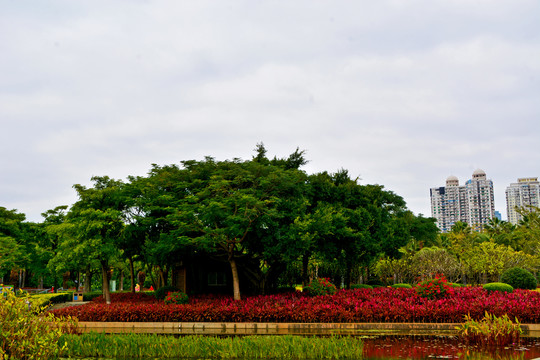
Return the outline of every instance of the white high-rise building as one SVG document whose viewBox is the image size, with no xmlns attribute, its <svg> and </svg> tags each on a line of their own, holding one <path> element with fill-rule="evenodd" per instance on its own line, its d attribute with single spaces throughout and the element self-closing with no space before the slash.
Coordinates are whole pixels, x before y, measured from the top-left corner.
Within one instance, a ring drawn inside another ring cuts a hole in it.
<svg viewBox="0 0 540 360">
<path fill-rule="evenodd" d="M 480 170 L 476 170 L 473 174 L 472 178 L 466 182 L 464 186 L 459 186 L 459 180 L 454 175 L 447 178 L 445 187 L 434 188 L 430 188 L 432 217 L 436 218 L 438 227 L 443 232 L 449 232 L 454 224 L 459 221 L 467 223 L 474 230 L 479 231 L 495 216 L 493 182 L 487 179 L 484 171 Z"/>
<path fill-rule="evenodd" d="M 506 190 L 506 197 L 508 221 L 513 224 L 518 224 L 522 217 L 516 209 L 529 206 L 539 207 L 540 203 L 540 183 L 537 177 L 533 177 L 531 178 L 519 178 L 517 183 L 513 183 L 508 186 Z"/>
</svg>

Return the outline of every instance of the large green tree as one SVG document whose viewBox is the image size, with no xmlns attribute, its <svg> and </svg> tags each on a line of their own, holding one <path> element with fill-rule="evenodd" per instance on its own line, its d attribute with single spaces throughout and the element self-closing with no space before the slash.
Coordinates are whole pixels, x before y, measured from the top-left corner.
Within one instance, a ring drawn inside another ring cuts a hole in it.
<svg viewBox="0 0 540 360">
<path fill-rule="evenodd" d="M 110 264 L 112 259 L 118 256 L 118 241 L 121 237 L 125 226 L 124 215 L 126 203 L 122 195 L 123 182 L 105 176 L 92 178 L 94 185 L 90 188 L 77 184 L 73 186 L 77 192 L 79 199 L 71 208 L 66 217 L 67 223 L 66 230 L 69 234 L 69 239 L 76 240 L 75 248 L 84 253 L 90 258 L 98 261 L 101 269 L 103 295 L 107 303 L 111 303 L 110 294 L 110 281 L 111 271 Z"/>
<path fill-rule="evenodd" d="M 29 258 L 26 249 L 26 240 L 24 226 L 25 215 L 17 212 L 16 210 L 9 210 L 3 207 L 0 207 L 0 279 L 13 270 L 21 271 L 24 268 Z"/>
</svg>

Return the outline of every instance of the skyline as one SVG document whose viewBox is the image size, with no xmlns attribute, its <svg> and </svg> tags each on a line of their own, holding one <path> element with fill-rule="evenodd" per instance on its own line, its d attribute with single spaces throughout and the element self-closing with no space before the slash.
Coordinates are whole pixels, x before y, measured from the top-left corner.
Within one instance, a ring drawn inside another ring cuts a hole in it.
<svg viewBox="0 0 540 360">
<path fill-rule="evenodd" d="M 362 184 L 379 184 L 403 197 L 412 212 L 431 217 L 429 188 L 444 186 L 447 176 L 454 175 L 464 184 L 476 169 L 483 169 L 494 184 L 496 209 L 506 219 L 505 188 L 522 177 L 540 177 L 540 21 L 540 3 L 534 0 L 443 0 L 435 2 L 424 0 L 341 1 L 303 0 L 285 3 L 267 0 L 254 2 L 248 0 L 180 2 L 171 0 L 91 1 L 48 0 L 37 3 L 0 0 L 0 153 L 0 206 L 26 214 L 29 221 L 42 222 L 41 213 L 60 205 L 70 205 L 77 200 L 73 184 L 91 185 L 90 177 L 106 175 L 124 181 L 128 175 L 146 175 L 153 163 L 164 165 L 211 156 L 219 160 L 252 158 L 256 144 L 263 142 L 270 156 L 285 157 L 299 148 L 310 162 L 302 168 L 308 173 L 345 169 Z"/>
</svg>

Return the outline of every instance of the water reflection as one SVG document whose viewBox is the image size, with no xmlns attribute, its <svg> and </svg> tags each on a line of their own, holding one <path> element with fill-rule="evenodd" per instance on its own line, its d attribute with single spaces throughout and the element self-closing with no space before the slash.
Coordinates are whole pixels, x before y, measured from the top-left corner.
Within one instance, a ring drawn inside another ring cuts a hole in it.
<svg viewBox="0 0 540 360">
<path fill-rule="evenodd" d="M 482 360 L 512 360 L 514 359 L 525 360 L 540 358 L 540 339 L 536 338 L 522 338 L 521 342 L 505 348 L 481 348 L 469 346 L 462 342 L 457 337 L 447 336 L 380 336 L 365 338 L 364 349 L 364 360 L 385 359 L 455 359 Z"/>
</svg>

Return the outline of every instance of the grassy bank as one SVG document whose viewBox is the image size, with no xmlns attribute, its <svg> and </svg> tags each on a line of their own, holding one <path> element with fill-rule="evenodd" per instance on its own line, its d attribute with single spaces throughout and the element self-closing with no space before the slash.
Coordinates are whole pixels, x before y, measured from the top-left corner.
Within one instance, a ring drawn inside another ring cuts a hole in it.
<svg viewBox="0 0 540 360">
<path fill-rule="evenodd" d="M 203 358 L 226 359 L 242 358 L 261 359 L 275 359 L 279 358 L 294 359 L 320 359 L 343 358 L 362 359 L 363 344 L 362 339 L 355 337 L 328 337 L 276 336 L 216 337 L 202 336 L 189 336 L 179 337 L 139 334 L 109 335 L 94 333 L 79 335 L 64 335 L 60 340 L 61 344 L 67 343 L 67 348 L 62 352 L 63 357 L 137 358 Z"/>
</svg>

